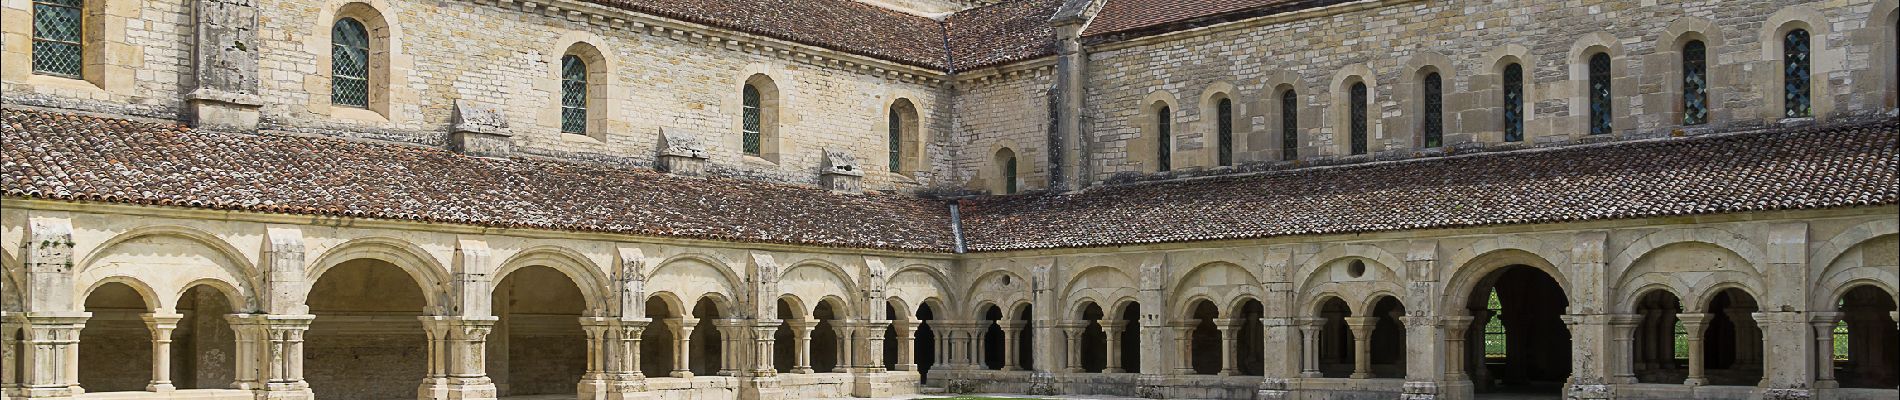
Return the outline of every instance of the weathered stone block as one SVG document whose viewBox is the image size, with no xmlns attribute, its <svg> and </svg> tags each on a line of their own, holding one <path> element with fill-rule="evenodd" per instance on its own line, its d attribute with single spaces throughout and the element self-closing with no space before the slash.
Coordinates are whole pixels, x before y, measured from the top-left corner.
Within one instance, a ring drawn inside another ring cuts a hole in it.
<svg viewBox="0 0 1900 400">
<path fill-rule="evenodd" d="M 454 151 L 473 156 L 504 157 L 512 154 L 512 145 L 508 122 L 505 115 L 495 106 L 463 99 L 457 99 L 454 104 L 454 111 L 451 124 L 450 144 Z"/>
</svg>

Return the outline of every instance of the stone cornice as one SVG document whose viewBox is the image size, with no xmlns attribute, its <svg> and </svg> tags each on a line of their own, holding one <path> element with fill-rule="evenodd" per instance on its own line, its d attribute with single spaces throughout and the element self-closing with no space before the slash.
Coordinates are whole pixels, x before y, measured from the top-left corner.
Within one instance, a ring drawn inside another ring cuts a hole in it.
<svg viewBox="0 0 1900 400">
<path fill-rule="evenodd" d="M 1234 31 L 1259 28 L 1266 26 L 1302 20 L 1320 18 L 1351 12 L 1388 7 L 1425 0 L 1364 0 L 1360 1 L 1307 9 L 1279 14 L 1275 14 L 1206 26 L 1120 40 L 1082 38 L 1083 45 L 1088 52 L 1110 51 L 1142 46 Z"/>
<path fill-rule="evenodd" d="M 986 84 L 999 80 L 1011 80 L 1023 76 L 1037 76 L 1054 73 L 1057 59 L 1053 56 L 1049 56 L 1010 63 L 958 72 L 954 77 L 957 84 Z"/>
</svg>

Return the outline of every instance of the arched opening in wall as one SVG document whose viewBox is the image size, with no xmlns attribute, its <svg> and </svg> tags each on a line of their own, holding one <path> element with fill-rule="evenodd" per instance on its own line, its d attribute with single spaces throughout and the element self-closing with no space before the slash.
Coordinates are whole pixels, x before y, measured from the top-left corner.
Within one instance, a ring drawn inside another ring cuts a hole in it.
<svg viewBox="0 0 1900 400">
<path fill-rule="evenodd" d="M 1637 312 L 1640 318 L 1633 339 L 1634 353 L 1631 358 L 1633 370 L 1639 383 L 1680 383 L 1687 378 L 1687 344 L 1684 338 L 1686 331 L 1678 316 L 1682 311 L 1679 297 L 1665 290 L 1653 290 L 1641 296 L 1637 304 Z"/>
<path fill-rule="evenodd" d="M 1764 343 L 1761 331 L 1751 315 L 1760 310 L 1754 298 L 1740 289 L 1728 288 L 1718 293 L 1709 303 L 1706 330 L 1701 340 L 1707 383 L 1714 385 L 1755 386 L 1763 379 L 1762 358 Z M 1695 378 L 1692 364 L 1691 379 Z M 1689 327 L 1692 336 L 1694 327 Z"/>
<path fill-rule="evenodd" d="M 586 307 L 585 299 L 576 285 L 562 272 L 546 266 L 534 266 L 517 270 L 504 277 L 494 290 L 491 309 L 499 319 L 488 337 L 489 377 L 494 381 L 500 395 L 571 394 L 576 393 L 578 383 L 586 370 L 588 342 L 579 322 Z"/>
<path fill-rule="evenodd" d="M 800 329 L 793 324 L 803 321 L 802 308 L 788 295 L 777 300 L 776 309 L 776 315 L 780 323 L 774 334 L 774 349 L 773 354 L 774 368 L 779 373 L 794 373 L 797 366 L 797 356 L 800 343 L 794 329 Z"/>
<path fill-rule="evenodd" d="M 645 376 L 657 378 L 671 376 L 676 362 L 675 352 L 676 348 L 675 331 L 671 325 L 677 323 L 681 316 L 664 298 L 656 295 L 648 298 L 646 302 L 646 317 L 652 321 L 642 333 L 640 346 L 641 358 L 639 367 Z"/>
<path fill-rule="evenodd" d="M 935 366 L 938 355 L 938 347 L 937 336 L 933 327 L 936 313 L 930 303 L 926 302 L 920 306 L 916 314 L 916 319 L 918 323 L 913 344 L 914 348 L 913 359 L 917 365 L 921 380 L 925 383 L 933 383 L 929 378 L 929 372 Z"/>
<path fill-rule="evenodd" d="M 1173 140 L 1172 130 L 1173 125 L 1171 108 L 1167 104 L 1158 102 L 1154 107 L 1155 131 L 1155 172 L 1169 172 L 1172 166 Z"/>
<path fill-rule="evenodd" d="M 1299 100 L 1296 90 L 1290 86 L 1282 86 L 1279 90 L 1279 105 L 1281 156 L 1281 160 L 1290 161 L 1299 159 L 1298 149 L 1301 145 L 1299 134 L 1298 114 L 1299 110 Z"/>
<path fill-rule="evenodd" d="M 1892 317 L 1896 304 L 1893 297 L 1879 288 L 1871 285 L 1861 285 L 1845 293 L 1838 302 L 1842 319 L 1837 323 L 1833 335 L 1833 348 L 1821 350 L 1833 352 L 1832 367 L 1836 369 L 1835 377 L 1841 388 L 1868 388 L 1891 389 L 1900 383 L 1900 339 L 1900 334 Z"/>
<path fill-rule="evenodd" d="M 355 259 L 338 264 L 322 274 L 313 285 L 306 304 L 315 317 L 305 337 L 304 362 L 305 377 L 315 394 L 321 398 L 374 399 L 415 399 L 417 386 L 427 371 L 427 339 L 418 319 L 428 305 L 420 286 L 405 270 L 388 262 L 372 259 Z"/>
<path fill-rule="evenodd" d="M 1216 320 L 1220 317 L 1217 307 L 1211 302 L 1203 299 L 1195 302 L 1189 312 L 1191 327 L 1188 345 L 1190 366 L 1195 374 L 1210 375 L 1218 374 L 1222 368 L 1222 355 L 1224 351 Z"/>
<path fill-rule="evenodd" d="M 1481 352 L 1481 363 L 1468 363 L 1474 383 L 1481 392 L 1533 393 L 1546 394 L 1560 393 L 1569 375 L 1571 363 L 1570 334 L 1561 317 L 1567 311 L 1568 300 L 1558 281 L 1538 268 L 1514 264 L 1491 272 L 1470 294 L 1466 305 L 1472 315 L 1478 316 L 1468 333 L 1476 337 L 1466 342 L 1484 345 L 1468 347 Z"/>
<path fill-rule="evenodd" d="M 92 313 L 80 333 L 79 370 L 78 378 L 80 386 L 90 393 L 146 390 L 153 377 L 153 335 L 143 317 L 150 311 L 146 297 L 131 286 L 121 282 L 109 282 L 96 287 L 84 300 L 85 311 Z"/>
<path fill-rule="evenodd" d="M 1119 318 L 1125 326 L 1120 333 L 1119 346 L 1120 366 L 1122 371 L 1114 372 L 1141 372 L 1142 355 L 1143 349 L 1141 336 L 1143 333 L 1140 318 L 1141 304 L 1137 302 L 1130 302 L 1123 307 Z"/>
<path fill-rule="evenodd" d="M 1587 72 L 1587 83 L 1588 119 L 1589 134 L 1594 135 L 1608 134 L 1613 132 L 1612 84 L 1611 79 L 1612 69 L 1611 58 L 1608 53 L 1598 52 L 1588 57 Z"/>
<path fill-rule="evenodd" d="M 1356 345 L 1346 318 L 1351 315 L 1350 309 L 1343 299 L 1331 297 L 1323 301 L 1318 308 L 1318 317 L 1321 318 L 1318 345 L 1318 369 L 1322 377 L 1331 378 L 1349 378 L 1354 369 Z"/>
<path fill-rule="evenodd" d="M 1216 137 L 1217 141 L 1216 154 L 1217 166 L 1234 166 L 1234 142 L 1235 118 L 1232 100 L 1223 95 L 1216 102 Z"/>
<path fill-rule="evenodd" d="M 694 307 L 692 314 L 697 323 L 691 334 L 689 365 L 690 371 L 696 376 L 708 376 L 719 375 L 725 367 L 724 334 L 718 324 L 723 317 L 722 312 L 717 301 L 710 296 L 700 298 Z"/>
<path fill-rule="evenodd" d="M 819 372 L 845 372 L 840 362 L 845 359 L 841 353 L 848 344 L 844 342 L 846 335 L 840 328 L 839 322 L 842 318 L 842 304 L 836 304 L 836 300 L 828 298 L 819 303 L 812 313 L 817 324 L 813 331 L 809 356 L 813 370 Z"/>
<path fill-rule="evenodd" d="M 883 336 L 882 354 L 883 366 L 889 370 L 900 363 L 900 344 L 897 331 L 899 324 L 904 322 L 904 315 L 899 313 L 894 305 L 887 301 L 885 306 L 884 319 L 892 323 L 884 329 Z"/>
<path fill-rule="evenodd" d="M 741 116 L 740 120 L 741 148 L 745 155 L 757 157 L 773 162 L 779 161 L 779 89 L 771 78 L 763 74 L 755 74 L 747 79 L 741 89 Z"/>
<path fill-rule="evenodd" d="M 1368 154 L 1370 117 L 1369 110 L 1369 87 L 1363 82 L 1353 82 L 1349 88 L 1348 105 L 1348 133 L 1350 137 L 1348 145 L 1348 154 L 1355 155 Z"/>
<path fill-rule="evenodd" d="M 1103 318 L 1104 313 L 1100 306 L 1094 303 L 1087 303 L 1082 309 L 1078 323 L 1085 324 L 1080 333 L 1079 347 L 1067 350 L 1079 353 L 1081 363 L 1080 367 L 1084 372 L 1095 373 L 1103 372 L 1106 368 L 1107 358 L 1107 337 L 1100 322 Z"/>
<path fill-rule="evenodd" d="M 1034 356 L 1036 347 L 1033 323 L 1033 310 L 1028 304 L 1020 305 L 1015 322 L 1016 349 L 1015 355 L 1018 367 L 1023 370 L 1034 370 L 1037 361 Z"/>
<path fill-rule="evenodd" d="M 910 174 L 918 170 L 922 163 L 919 153 L 920 147 L 920 118 L 915 105 L 908 99 L 899 99 L 892 103 L 888 118 L 889 170 L 894 173 Z"/>
<path fill-rule="evenodd" d="M 1235 356 L 1240 374 L 1245 375 L 1260 376 L 1264 374 L 1265 361 L 1264 346 L 1264 328 L 1261 323 L 1264 316 L 1264 305 L 1256 299 L 1246 299 L 1237 310 L 1236 318 L 1238 325 L 1236 335 L 1237 339 Z"/>
<path fill-rule="evenodd" d="M 990 305 L 983 311 L 984 321 L 984 332 L 981 339 L 980 363 L 986 368 L 992 370 L 1002 370 L 1005 364 L 1006 343 L 1003 330 L 998 322 L 1004 317 L 1000 308 L 994 305 Z"/>
<path fill-rule="evenodd" d="M 1371 315 L 1377 319 L 1372 332 L 1370 332 L 1371 340 L 1369 344 L 1371 369 L 1374 377 L 1404 378 L 1407 353 L 1405 327 L 1400 319 L 1405 313 L 1405 307 L 1396 297 L 1384 296 L 1374 303 Z"/>
<path fill-rule="evenodd" d="M 181 295 L 176 308 L 178 313 L 182 315 L 172 336 L 171 373 L 174 387 L 178 389 L 225 389 L 235 380 L 235 334 L 225 317 L 233 313 L 233 308 L 226 294 L 209 285 L 196 285 Z"/>
<path fill-rule="evenodd" d="M 996 170 L 996 181 L 990 189 L 993 193 L 1008 194 L 1017 193 L 1019 188 L 1019 167 L 1018 160 L 1013 150 L 1006 148 L 1000 148 L 993 157 L 992 164 Z"/>
</svg>

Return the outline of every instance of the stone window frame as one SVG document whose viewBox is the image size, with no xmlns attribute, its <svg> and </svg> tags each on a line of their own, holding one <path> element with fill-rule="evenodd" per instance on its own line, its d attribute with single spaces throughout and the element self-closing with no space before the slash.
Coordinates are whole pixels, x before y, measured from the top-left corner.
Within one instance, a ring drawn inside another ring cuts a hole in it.
<svg viewBox="0 0 1900 400">
<path fill-rule="evenodd" d="M 1669 24 L 1656 43 L 1656 54 L 1661 63 L 1650 67 L 1654 74 L 1663 76 L 1662 94 L 1669 105 L 1663 122 L 1664 126 L 1698 126 L 1714 123 L 1717 119 L 1720 103 L 1726 95 L 1725 87 L 1716 79 L 1722 75 L 1719 70 L 1726 67 L 1717 62 L 1725 44 L 1724 33 L 1710 21 L 1694 17 L 1683 17 Z M 1694 41 L 1701 41 L 1704 47 L 1704 87 L 1708 114 L 1699 125 L 1684 124 L 1686 111 L 1684 74 L 1685 46 Z"/>
<path fill-rule="evenodd" d="M 1835 105 L 1828 81 L 1834 70 L 1834 66 L 1842 64 L 1846 55 L 1828 45 L 1834 35 L 1828 18 L 1808 4 L 1798 4 L 1785 7 L 1770 15 L 1763 23 L 1758 40 L 1762 75 L 1755 86 L 1762 100 L 1761 118 L 1766 122 L 1776 123 L 1786 120 L 1826 120 L 1835 112 Z M 1806 30 L 1810 35 L 1810 71 L 1808 84 L 1810 107 L 1809 116 L 1793 118 L 1785 117 L 1785 92 L 1782 84 L 1784 75 L 1783 58 L 1783 42 L 1785 34 L 1796 29 Z"/>
<path fill-rule="evenodd" d="M 1332 104 L 1328 109 L 1332 116 L 1328 119 L 1331 124 L 1325 131 L 1332 133 L 1332 156 L 1346 157 L 1359 156 L 1352 153 L 1351 144 L 1352 103 L 1350 89 L 1355 83 L 1364 83 L 1367 90 L 1364 104 L 1366 111 L 1366 147 L 1364 155 L 1375 154 L 1383 150 L 1377 139 L 1383 138 L 1383 119 L 1379 117 L 1382 113 L 1377 101 L 1382 93 L 1374 71 L 1365 64 L 1353 64 L 1341 68 L 1335 75 L 1329 88 L 1331 94 Z"/>
<path fill-rule="evenodd" d="M 895 174 L 912 177 L 924 170 L 925 164 L 923 135 L 924 119 L 921 110 L 916 101 L 909 97 L 897 97 L 885 106 L 887 119 L 894 116 L 898 126 L 894 128 L 889 126 L 885 127 L 896 133 L 897 141 L 890 147 L 896 150 L 895 159 L 897 165 L 890 172 Z"/>
<path fill-rule="evenodd" d="M 405 118 L 394 112 L 398 105 L 395 82 L 406 80 L 408 61 L 401 57 L 401 28 L 393 21 L 395 13 L 389 12 L 392 7 L 381 0 L 345 2 L 324 10 L 305 45 L 313 54 L 316 64 L 315 73 L 305 79 L 309 105 L 312 111 L 338 119 L 377 123 L 385 123 Z M 354 19 L 364 25 L 369 37 L 368 98 L 367 107 L 344 106 L 332 104 L 333 63 L 331 58 L 333 49 L 332 32 L 336 24 L 346 18 Z"/>
<path fill-rule="evenodd" d="M 1404 141 L 1417 149 L 1440 148 L 1468 140 L 1453 140 L 1459 130 L 1455 129 L 1458 113 L 1451 105 L 1458 103 L 1451 98 L 1461 95 L 1461 91 L 1455 90 L 1458 74 L 1451 59 L 1441 54 L 1427 51 L 1422 51 L 1403 58 L 1402 64 L 1408 73 L 1401 76 L 1403 89 L 1394 91 L 1403 98 L 1397 100 L 1404 105 L 1406 117 L 1402 120 L 1407 126 L 1399 130 L 1409 137 Z M 1426 124 L 1426 100 L 1425 79 L 1436 72 L 1440 79 L 1440 116 L 1439 121 L 1440 141 L 1439 146 L 1428 146 L 1425 130 Z"/>
<path fill-rule="evenodd" d="M 1246 116 L 1247 107 L 1237 96 L 1239 89 L 1229 82 L 1216 82 L 1209 85 L 1199 96 L 1199 118 L 1197 130 L 1201 136 L 1200 143 L 1203 151 L 1196 157 L 1186 157 L 1176 156 L 1174 166 L 1178 169 L 1184 161 L 1188 166 L 1205 166 L 1209 168 L 1239 165 L 1242 154 L 1247 150 L 1245 132 L 1250 131 Z M 1230 106 L 1229 123 L 1229 163 L 1225 165 L 1220 163 L 1220 119 L 1218 107 L 1222 100 L 1228 101 Z M 1176 128 L 1177 139 L 1184 135 Z M 1182 148 L 1177 141 L 1175 148 Z M 1183 158 L 1200 158 L 1196 160 Z"/>
<path fill-rule="evenodd" d="M 545 61 L 548 69 L 546 79 L 551 87 L 544 124 L 560 138 L 597 143 L 604 143 L 615 108 L 616 60 L 594 43 L 599 39 L 590 37 L 569 39 L 559 53 L 551 54 Z M 586 67 L 586 127 L 580 132 L 567 132 L 563 127 L 563 60 L 569 56 L 577 57 Z"/>
<path fill-rule="evenodd" d="M 1023 173 L 1022 168 L 1022 158 L 1011 146 L 998 146 L 992 153 L 991 166 L 992 174 L 995 178 L 987 185 L 992 194 L 1013 194 L 1019 192 L 1022 187 L 1021 180 Z"/>
<path fill-rule="evenodd" d="M 1162 172 L 1158 167 L 1160 162 L 1158 156 L 1161 151 L 1158 147 L 1160 136 L 1158 112 L 1165 107 L 1170 111 L 1170 134 L 1177 134 L 1181 132 L 1179 115 L 1181 109 L 1178 101 L 1173 94 L 1165 91 L 1154 91 L 1144 98 L 1134 117 L 1129 119 L 1137 132 L 1137 136 L 1125 143 L 1124 164 L 1134 164 L 1139 172 L 1150 174 Z M 1178 152 L 1171 150 L 1170 165 L 1178 164 Z M 1178 141 L 1171 137 L 1169 143 L 1178 149 Z"/>
<path fill-rule="evenodd" d="M 734 149 L 738 149 L 741 157 L 747 160 L 756 160 L 776 165 L 782 158 L 781 116 L 783 104 L 782 90 L 775 79 L 764 73 L 754 73 L 747 77 L 731 92 L 735 111 L 732 123 L 732 132 L 737 133 L 731 137 Z M 755 154 L 747 153 L 744 148 L 744 129 L 745 112 L 743 104 L 744 92 L 748 86 L 759 92 L 760 103 L 759 152 Z"/>
<path fill-rule="evenodd" d="M 1310 137 L 1304 129 L 1308 124 L 1303 123 L 1309 120 L 1300 114 L 1306 110 L 1309 99 L 1303 94 L 1310 92 L 1302 83 L 1302 79 L 1285 68 L 1269 73 L 1260 86 L 1266 89 L 1265 94 L 1258 104 L 1260 112 L 1242 115 L 1261 117 L 1265 125 L 1262 129 L 1255 129 L 1246 136 L 1249 144 L 1260 144 L 1249 148 L 1259 152 L 1256 159 L 1264 159 L 1276 161 L 1295 161 L 1305 152 L 1300 149 L 1306 145 L 1305 140 Z M 1290 115 L 1293 119 L 1294 124 L 1292 144 L 1288 143 L 1285 117 Z M 1294 106 L 1289 114 L 1283 98 L 1289 90 L 1294 96 Z M 1287 150 L 1291 144 L 1292 157 L 1288 157 Z"/>
<path fill-rule="evenodd" d="M 88 13 L 88 0 L 31 0 L 28 2 L 31 24 L 29 38 L 30 43 L 29 51 L 33 60 L 31 71 L 35 74 L 48 75 L 83 80 L 86 74 L 86 65 L 90 58 L 87 53 L 89 38 L 95 35 L 88 35 L 92 30 L 87 28 L 88 23 L 92 18 Z M 78 60 L 74 63 L 78 70 L 72 74 L 41 70 L 39 66 L 40 55 L 37 50 L 41 42 L 48 42 L 57 47 L 74 47 Z M 77 17 L 73 22 L 77 37 L 69 40 L 42 34 L 39 23 L 43 4 L 46 9 L 70 10 Z"/>
<path fill-rule="evenodd" d="M 1568 137 L 1573 139 L 1597 136 L 1614 136 L 1627 131 L 1635 125 L 1635 115 L 1630 107 L 1635 103 L 1631 94 L 1639 93 L 1635 86 L 1636 82 L 1628 74 L 1628 57 L 1620 42 L 1612 35 L 1601 31 L 1580 36 L 1569 52 L 1570 82 L 1574 88 L 1568 103 L 1569 117 L 1565 120 L 1571 122 Z M 1601 135 L 1592 135 L 1590 67 L 1591 58 L 1599 53 L 1609 57 L 1610 104 L 1608 109 L 1610 122 L 1609 131 Z M 1565 130 L 1554 130 L 1553 135 L 1558 135 Z"/>
<path fill-rule="evenodd" d="M 1878 72 L 1882 75 L 1883 88 L 1882 93 L 1884 107 L 1891 113 L 1900 114 L 1900 1 L 1890 0 L 1877 0 L 1866 27 L 1877 31 L 1869 36 L 1880 37 L 1873 56 L 1876 65 L 1885 65 L 1884 70 Z"/>
<path fill-rule="evenodd" d="M 1540 122 L 1535 108 L 1538 91 L 1534 74 L 1538 59 L 1524 45 L 1508 44 L 1489 50 L 1481 59 L 1491 61 L 1487 69 L 1469 78 L 1470 91 L 1475 97 L 1471 107 L 1485 111 L 1482 122 L 1464 121 L 1468 127 L 1467 131 L 1476 131 L 1473 140 L 1486 143 L 1521 143 L 1533 140 L 1535 132 L 1548 132 L 1550 129 L 1537 129 L 1532 124 Z M 1519 141 L 1506 141 L 1506 112 L 1505 103 L 1506 69 L 1513 64 L 1519 66 L 1521 90 L 1517 105 L 1520 112 L 1521 131 Z"/>
<path fill-rule="evenodd" d="M 81 50 L 82 66 L 80 76 L 76 77 L 39 73 L 33 70 L 31 47 L 34 33 L 32 4 L 28 1 L 24 9 L 6 8 L 5 12 L 9 18 L 19 17 L 24 23 L 0 24 L 0 30 L 11 39 L 17 38 L 26 45 L 23 53 L 12 53 L 0 58 L 0 67 L 9 82 L 21 82 L 28 86 L 79 91 L 88 96 L 96 97 L 140 95 L 135 85 L 137 65 L 115 64 L 114 60 L 143 60 L 144 47 L 130 44 L 123 28 L 136 20 L 127 15 L 135 15 L 141 6 L 139 2 L 131 0 L 84 0 L 81 6 L 82 24 Z"/>
</svg>

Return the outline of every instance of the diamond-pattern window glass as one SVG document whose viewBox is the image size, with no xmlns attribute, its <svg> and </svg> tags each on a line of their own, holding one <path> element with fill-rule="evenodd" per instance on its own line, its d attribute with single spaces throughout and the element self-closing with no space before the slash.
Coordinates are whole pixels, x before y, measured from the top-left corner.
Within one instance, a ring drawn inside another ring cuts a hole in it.
<svg viewBox="0 0 1900 400">
<path fill-rule="evenodd" d="M 1172 136 L 1171 129 L 1171 111 L 1169 107 L 1163 106 L 1157 112 L 1157 123 L 1158 127 L 1157 144 L 1157 172 L 1165 172 L 1171 170 Z"/>
<path fill-rule="evenodd" d="M 1505 328 L 1502 322 L 1501 304 L 1495 289 L 1490 292 L 1487 302 L 1487 309 L 1491 315 L 1484 327 L 1484 353 L 1486 358 L 1501 358 L 1507 356 L 1506 341 L 1507 336 Z"/>
<path fill-rule="evenodd" d="M 80 78 L 83 70 L 83 23 L 82 10 L 83 0 L 33 0 L 32 68 L 35 73 Z"/>
<path fill-rule="evenodd" d="M 1003 176 L 1006 194 L 1015 194 L 1018 190 L 1017 184 L 1018 172 L 1017 159 L 1012 154 L 1006 158 L 1003 168 L 1004 172 Z"/>
<path fill-rule="evenodd" d="M 902 126 L 902 119 L 898 110 L 894 107 L 889 113 L 889 167 L 892 172 L 897 172 L 901 171 Z"/>
<path fill-rule="evenodd" d="M 1607 134 L 1612 131 L 1611 76 L 1610 57 L 1604 53 L 1597 53 L 1589 59 L 1589 102 L 1590 134 L 1594 135 Z"/>
<path fill-rule="evenodd" d="M 369 89 L 368 72 L 370 68 L 368 37 L 365 27 L 360 21 L 352 18 L 341 18 L 334 24 L 332 31 L 332 104 L 342 106 L 364 108 L 368 106 Z"/>
<path fill-rule="evenodd" d="M 1697 125 L 1707 123 L 1709 110 L 1706 56 L 1706 45 L 1701 41 L 1690 41 L 1684 45 L 1682 52 L 1683 80 L 1682 84 L 1683 96 L 1683 110 L 1684 114 L 1682 124 L 1687 125 Z"/>
<path fill-rule="evenodd" d="M 1221 99 L 1217 105 L 1218 151 L 1218 163 L 1222 166 L 1233 166 L 1233 108 L 1231 99 Z"/>
<path fill-rule="evenodd" d="M 742 146 L 745 154 L 756 156 L 761 155 L 761 131 L 762 123 L 761 94 L 755 86 L 748 84 L 743 87 L 742 94 Z"/>
<path fill-rule="evenodd" d="M 1842 320 L 1837 322 L 1832 331 L 1833 342 L 1832 357 L 1833 361 L 1850 361 L 1850 334 L 1849 327 L 1846 321 Z"/>
<path fill-rule="evenodd" d="M 1810 48 L 1810 35 L 1806 30 L 1796 29 L 1787 33 L 1784 38 L 1784 67 L 1785 117 L 1792 118 L 1808 117 L 1812 115 L 1810 100 L 1810 79 L 1811 71 Z"/>
<path fill-rule="evenodd" d="M 1283 92 L 1281 98 L 1282 160 L 1296 160 L 1298 156 L 1297 150 L 1299 146 L 1297 117 L 1298 105 L 1298 97 L 1295 91 L 1290 89 Z"/>
<path fill-rule="evenodd" d="M 1442 80 L 1440 75 L 1434 72 L 1427 75 L 1424 79 L 1423 85 L 1424 103 L 1424 147 L 1429 148 L 1442 147 L 1443 135 L 1443 119 Z"/>
<path fill-rule="evenodd" d="M 1363 82 L 1357 82 L 1350 89 L 1349 103 L 1350 111 L 1350 154 L 1359 155 L 1367 153 L 1367 147 L 1369 126 L 1368 117 L 1368 89 Z"/>
<path fill-rule="evenodd" d="M 565 55 L 562 59 L 561 75 L 562 83 L 561 92 L 562 108 L 561 123 L 563 133 L 586 134 L 588 121 L 587 113 L 588 99 L 588 69 L 585 61 L 575 55 Z"/>
<path fill-rule="evenodd" d="M 1521 64 L 1513 63 L 1506 66 L 1503 72 L 1503 102 L 1504 142 L 1515 142 L 1522 141 L 1524 137 L 1524 93 L 1523 70 Z"/>
</svg>

